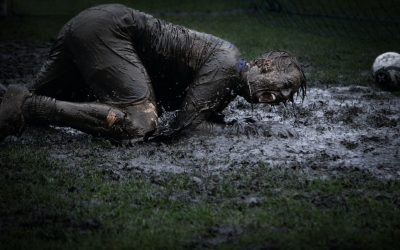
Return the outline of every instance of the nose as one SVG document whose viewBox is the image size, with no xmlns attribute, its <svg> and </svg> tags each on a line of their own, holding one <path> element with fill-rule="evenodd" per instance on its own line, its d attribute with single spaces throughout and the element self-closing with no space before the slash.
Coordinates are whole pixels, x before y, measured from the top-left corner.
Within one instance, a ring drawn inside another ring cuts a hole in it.
<svg viewBox="0 0 400 250">
<path fill-rule="evenodd" d="M 281 89 L 281 94 L 285 99 L 289 99 L 291 96 L 291 94 L 292 90 L 290 89 L 283 89 L 282 91 Z"/>
</svg>

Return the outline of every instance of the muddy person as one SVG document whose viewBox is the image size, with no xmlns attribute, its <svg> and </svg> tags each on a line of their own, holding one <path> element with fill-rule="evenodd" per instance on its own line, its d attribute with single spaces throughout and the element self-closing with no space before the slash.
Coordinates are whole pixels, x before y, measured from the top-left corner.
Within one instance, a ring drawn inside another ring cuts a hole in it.
<svg viewBox="0 0 400 250">
<path fill-rule="evenodd" d="M 202 33 L 157 19 L 152 16 L 118 4 L 111 4 L 93 7 L 83 11 L 69 21 L 61 30 L 45 62 L 34 81 L 27 86 L 13 85 L 1 88 L 2 98 L 0 109 L 0 141 L 9 135 L 21 134 L 26 124 L 44 124 L 71 127 L 91 134 L 119 140 L 136 138 L 143 139 L 169 138 L 189 127 L 194 126 L 205 120 L 216 120 L 220 115 L 222 110 L 238 95 L 243 96 L 249 103 L 261 103 L 276 104 L 292 100 L 296 94 L 304 96 L 306 85 L 304 74 L 294 57 L 283 51 L 271 51 L 248 63 L 242 58 L 237 48 L 229 42 L 209 34 Z M 163 126 L 158 123 L 162 112 L 176 110 L 175 116 Z"/>
</svg>

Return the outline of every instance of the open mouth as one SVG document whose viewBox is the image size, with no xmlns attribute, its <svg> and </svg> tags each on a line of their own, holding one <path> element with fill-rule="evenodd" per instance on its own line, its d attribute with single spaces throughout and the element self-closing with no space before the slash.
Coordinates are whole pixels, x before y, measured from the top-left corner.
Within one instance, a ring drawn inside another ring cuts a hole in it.
<svg viewBox="0 0 400 250">
<path fill-rule="evenodd" d="M 275 94 L 271 92 L 263 92 L 262 94 L 257 97 L 258 98 L 258 102 L 261 103 L 276 104 L 280 102 L 278 96 Z"/>
</svg>

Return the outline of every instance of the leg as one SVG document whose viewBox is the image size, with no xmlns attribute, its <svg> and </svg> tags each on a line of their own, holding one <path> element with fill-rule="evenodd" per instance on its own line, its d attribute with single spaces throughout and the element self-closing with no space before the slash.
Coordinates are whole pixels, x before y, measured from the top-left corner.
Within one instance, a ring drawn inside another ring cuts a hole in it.
<svg viewBox="0 0 400 250">
<path fill-rule="evenodd" d="M 65 46 L 76 67 L 78 68 L 85 82 L 97 100 L 101 102 L 117 106 L 140 102 L 144 100 L 150 100 L 155 104 L 153 89 L 150 78 L 147 71 L 135 49 L 132 41 L 130 37 L 120 35 L 119 25 L 113 21 L 114 15 L 94 8 L 77 16 L 74 21 L 67 36 Z"/>
<path fill-rule="evenodd" d="M 70 27 L 67 23 L 60 32 L 57 39 L 53 45 L 47 58 L 37 75 L 32 83 L 28 84 L 28 88 L 35 94 L 53 97 L 60 100 L 71 101 L 89 101 L 91 97 L 88 85 L 85 82 L 79 70 L 73 61 L 69 52 L 66 41 Z"/>
<path fill-rule="evenodd" d="M 96 22 L 98 29 L 85 20 L 77 21 L 65 26 L 50 54 L 50 58 L 41 71 L 35 84 L 31 87 L 35 94 L 52 96 L 58 100 L 42 96 L 33 96 L 27 99 L 23 106 L 17 105 L 21 115 L 19 120 L 23 121 L 24 116 L 29 123 L 35 122 L 73 127 L 89 133 L 102 135 L 118 139 L 130 138 L 143 136 L 154 131 L 157 126 L 157 116 L 153 91 L 148 75 L 130 40 L 116 37 L 112 29 L 104 26 L 110 23 L 106 17 L 104 23 Z M 81 89 L 89 87 L 95 98 L 103 104 L 95 103 L 80 103 L 82 100 L 70 95 L 72 87 L 76 85 Z M 0 138 L 16 132 L 12 130 L 1 130 L 7 124 L 14 124 L 16 119 L 8 119 L 8 115 L 3 110 L 0 105 L 0 116 L 4 121 L 0 123 Z M 79 84 L 67 77 L 77 75 L 76 71 L 84 84 Z"/>
<path fill-rule="evenodd" d="M 90 133 L 96 133 L 115 138 L 127 138 L 144 136 L 155 131 L 158 119 L 153 88 L 147 72 L 130 39 L 115 36 L 115 26 L 110 20 L 104 13 L 99 13 L 95 23 L 91 19 L 94 15 L 80 15 L 71 27 L 71 34 L 66 41 L 66 47 L 86 84 L 99 102 L 103 103 L 100 108 L 97 103 L 59 103 L 63 112 L 56 122 L 63 126 L 71 126 Z M 89 116 L 95 119 L 84 123 L 75 120 L 77 116 L 88 118 L 86 110 L 95 107 L 96 112 L 102 109 L 100 117 L 89 113 Z M 107 116 L 112 118 L 115 112 L 117 120 L 113 126 L 104 128 L 104 122 Z M 125 113 L 125 119 L 121 119 L 122 114 L 114 111 L 115 109 Z M 113 107 L 112 113 L 108 113 L 108 107 Z M 64 104 L 67 108 L 62 108 Z M 78 124 L 70 122 L 78 122 Z"/>
<path fill-rule="evenodd" d="M 49 97 L 39 96 L 33 96 L 27 98 L 22 108 L 25 119 L 28 123 L 41 123 L 72 127 L 91 134 L 103 136 L 115 139 L 128 139 L 142 137 L 155 131 L 157 127 L 157 117 L 154 105 L 149 102 L 143 102 L 138 104 L 130 105 L 124 108 L 119 108 L 110 105 L 97 103 L 76 103 L 57 100 Z"/>
<path fill-rule="evenodd" d="M 18 134 L 23 130 L 25 123 L 31 124 L 34 123 L 49 124 L 72 127 L 91 134 L 103 136 L 115 139 L 129 139 L 147 136 L 153 133 L 157 128 L 158 119 L 155 106 L 150 101 L 145 101 L 120 108 L 110 105 L 97 103 L 76 103 L 64 101 L 60 101 L 50 97 L 40 96 L 33 96 L 25 87 L 16 85 L 10 85 L 3 97 L 3 101 L 0 106 L 0 141 L 9 135 Z"/>
<path fill-rule="evenodd" d="M 2 99 L 0 107 L 0 142 L 8 135 L 13 134 L 17 134 L 21 133 L 25 125 L 23 113 L 21 108 L 26 99 L 31 95 L 28 90 L 24 87 L 17 85 L 10 85 L 7 90 L 5 90 L 4 94 L 1 99 Z"/>
</svg>

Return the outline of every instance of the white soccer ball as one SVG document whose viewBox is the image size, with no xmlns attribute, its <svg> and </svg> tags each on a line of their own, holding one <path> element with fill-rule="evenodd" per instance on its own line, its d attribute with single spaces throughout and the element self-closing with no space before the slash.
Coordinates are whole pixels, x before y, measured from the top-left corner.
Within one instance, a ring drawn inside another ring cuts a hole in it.
<svg viewBox="0 0 400 250">
<path fill-rule="evenodd" d="M 400 54 L 395 52 L 387 52 L 378 56 L 375 60 L 372 67 L 372 72 L 376 82 L 382 87 L 386 89 L 393 90 L 400 90 Z"/>
</svg>

